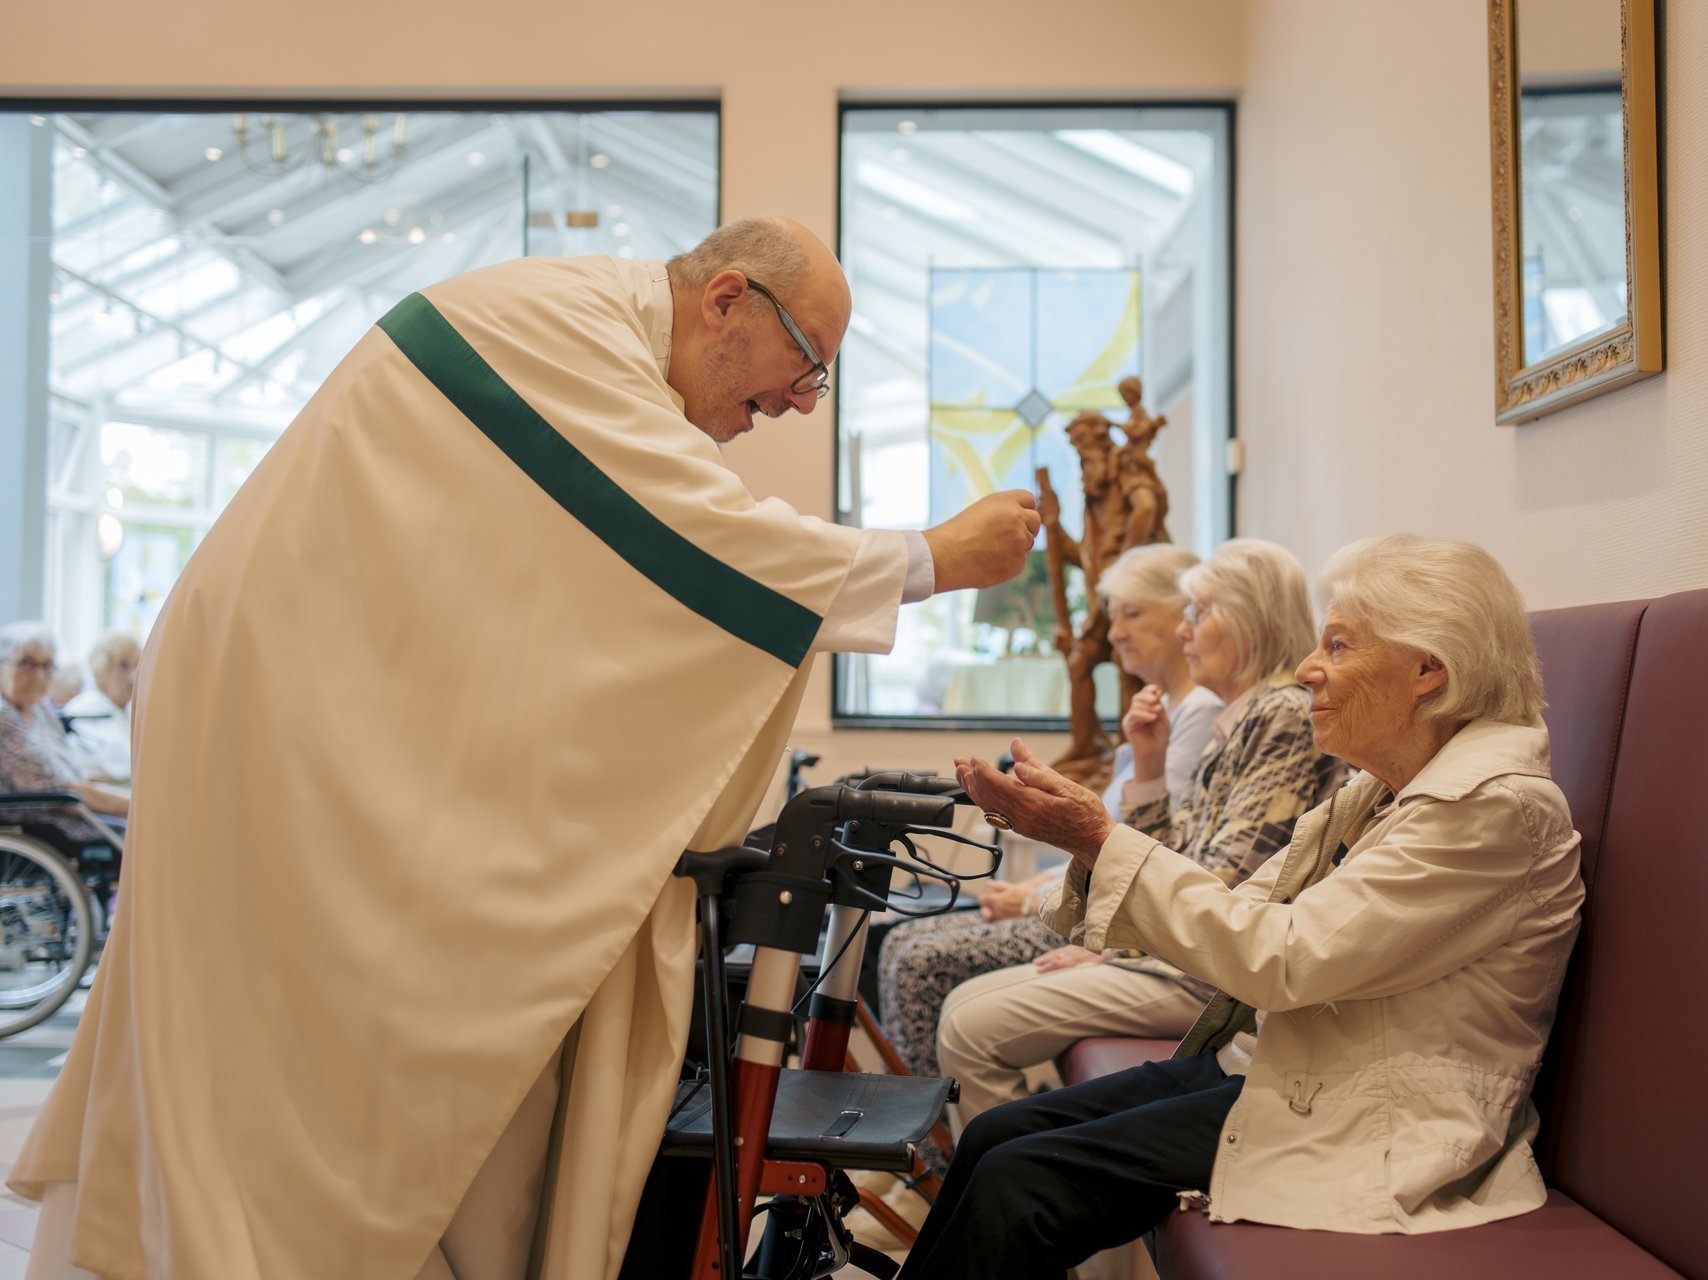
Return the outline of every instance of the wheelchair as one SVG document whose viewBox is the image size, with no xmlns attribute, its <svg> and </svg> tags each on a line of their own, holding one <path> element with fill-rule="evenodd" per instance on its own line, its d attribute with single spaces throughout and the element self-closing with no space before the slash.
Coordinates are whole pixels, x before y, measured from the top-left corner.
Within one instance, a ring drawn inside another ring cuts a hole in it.
<svg viewBox="0 0 1708 1280">
<path fill-rule="evenodd" d="M 46 791 L 0 793 L 0 1039 L 18 1034 L 50 1018 L 78 988 L 104 942 L 116 895 L 124 847 L 124 834 L 92 812 L 74 792 Z"/>
<path fill-rule="evenodd" d="M 937 1124 L 956 1091 L 954 1081 L 845 1071 L 869 920 L 874 911 L 927 916 L 954 908 L 962 881 L 995 875 L 1001 850 L 949 831 L 957 804 L 972 803 L 954 780 L 920 774 L 876 773 L 858 781 L 802 789 L 787 801 L 763 848 L 748 846 L 682 855 L 675 874 L 696 881 L 702 939 L 702 990 L 710 1078 L 685 1080 L 678 1091 L 631 1237 L 620 1280 L 819 1280 L 853 1262 L 877 1277 L 894 1276 L 896 1263 L 852 1237 L 842 1218 L 861 1198 L 845 1170 L 909 1171 L 916 1146 Z M 971 846 L 987 853 L 989 865 L 957 875 L 935 865 L 913 840 L 922 834 Z M 726 947 L 753 948 L 744 1001 L 731 1025 L 725 964 Z M 782 1065 L 802 1005 L 808 1015 L 798 1071 Z M 948 891 L 909 897 L 891 891 L 897 872 Z M 805 997 L 796 998 L 803 956 L 818 953 L 818 974 Z M 765 1219 L 752 1259 L 742 1262 L 752 1225 L 761 1213 Z M 698 1231 L 682 1229 L 690 1214 Z"/>
</svg>

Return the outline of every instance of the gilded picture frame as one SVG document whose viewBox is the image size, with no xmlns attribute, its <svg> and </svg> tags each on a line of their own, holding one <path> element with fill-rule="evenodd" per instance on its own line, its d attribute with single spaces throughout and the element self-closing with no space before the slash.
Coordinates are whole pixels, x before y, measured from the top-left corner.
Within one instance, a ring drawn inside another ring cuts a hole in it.
<svg viewBox="0 0 1708 1280">
<path fill-rule="evenodd" d="M 1496 363 L 1496 422 L 1507 426 L 1523 423 L 1658 372 L 1663 368 L 1655 0 L 1619 0 L 1620 14 L 1625 206 L 1626 314 L 1622 322 L 1528 365 L 1524 363 L 1519 121 L 1517 0 L 1488 0 L 1490 61 Z"/>
</svg>

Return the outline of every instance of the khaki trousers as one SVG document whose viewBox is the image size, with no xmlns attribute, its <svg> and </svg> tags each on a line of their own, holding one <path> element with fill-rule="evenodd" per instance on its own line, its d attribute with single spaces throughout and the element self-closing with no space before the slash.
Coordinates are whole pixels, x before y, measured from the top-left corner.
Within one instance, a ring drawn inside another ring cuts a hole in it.
<svg viewBox="0 0 1708 1280">
<path fill-rule="evenodd" d="M 955 1135 L 976 1116 L 1000 1104 L 1026 1096 L 1024 1070 L 1052 1060 L 1077 1040 L 1092 1036 L 1178 1037 L 1185 1034 L 1205 1002 L 1172 980 L 1105 962 L 1042 973 L 1031 962 L 982 975 L 955 987 L 942 1006 L 938 1032 L 938 1057 L 943 1074 L 960 1081 L 960 1101 L 950 1110 Z"/>
</svg>

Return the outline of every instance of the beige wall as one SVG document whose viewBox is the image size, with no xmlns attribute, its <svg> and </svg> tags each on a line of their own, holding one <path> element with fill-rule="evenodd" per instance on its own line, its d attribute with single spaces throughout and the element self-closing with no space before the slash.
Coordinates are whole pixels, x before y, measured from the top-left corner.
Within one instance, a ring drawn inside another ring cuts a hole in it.
<svg viewBox="0 0 1708 1280">
<path fill-rule="evenodd" d="M 1620 0 L 1514 0 L 1512 8 L 1517 24 L 1520 76 L 1526 85 L 1553 81 L 1580 82 L 1585 79 L 1618 81 L 1620 73 Z"/>
<path fill-rule="evenodd" d="M 1239 423 L 1248 453 L 1238 506 L 1240 530 L 1293 546 L 1313 572 L 1332 549 L 1354 538 L 1395 529 L 1478 540 L 1503 560 L 1535 607 L 1627 598 L 1708 584 L 1708 143 L 1702 127 L 1708 111 L 1708 7 L 1688 0 L 1664 4 L 1666 373 L 1516 429 L 1495 427 L 1485 0 L 1287 0 L 1251 8 L 1239 143 L 1237 376 Z"/>
</svg>

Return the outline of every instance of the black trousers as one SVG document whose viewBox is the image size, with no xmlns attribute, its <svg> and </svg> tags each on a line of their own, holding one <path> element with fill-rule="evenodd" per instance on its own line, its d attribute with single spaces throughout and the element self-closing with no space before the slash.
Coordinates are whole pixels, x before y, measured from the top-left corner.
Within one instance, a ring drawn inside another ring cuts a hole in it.
<svg viewBox="0 0 1708 1280">
<path fill-rule="evenodd" d="M 1244 1076 L 1225 1076 L 1212 1057 L 1165 1060 L 1000 1106 L 977 1116 L 962 1135 L 941 1191 L 898 1280 L 1053 1280 L 1095 1253 L 1138 1239 L 1175 1208 L 1177 1190 L 1208 1188 L 1222 1123 L 1244 1084 Z"/>
</svg>

